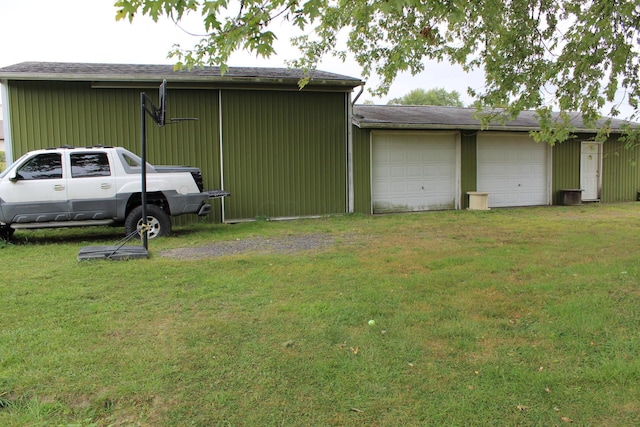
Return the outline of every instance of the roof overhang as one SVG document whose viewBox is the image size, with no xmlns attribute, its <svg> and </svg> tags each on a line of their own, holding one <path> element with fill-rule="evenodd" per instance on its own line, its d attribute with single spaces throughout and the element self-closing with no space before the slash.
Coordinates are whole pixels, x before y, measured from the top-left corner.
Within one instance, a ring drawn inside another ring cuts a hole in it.
<svg viewBox="0 0 640 427">
<path fill-rule="evenodd" d="M 477 117 L 478 111 L 473 108 L 466 108 L 431 106 L 362 105 L 361 105 L 354 107 L 352 122 L 358 128 L 376 130 L 442 130 L 475 131 L 528 132 L 541 130 L 535 111 L 523 111 L 518 118 L 510 120 L 503 118 L 498 112 L 490 125 L 483 125 Z M 597 134 L 601 129 L 584 126 L 580 114 L 574 114 L 571 121 L 576 133 Z M 640 127 L 639 123 L 625 121 L 617 119 L 612 119 L 608 125 L 610 133 L 617 134 L 622 133 L 624 126 Z M 607 126 L 606 117 L 597 121 L 597 126 Z"/>
<path fill-rule="evenodd" d="M 302 70 L 283 68 L 231 67 L 225 74 L 221 74 L 219 67 L 205 67 L 188 70 L 175 70 L 172 65 L 62 63 L 39 62 L 25 62 L 0 69 L 0 78 L 9 81 L 90 81 L 97 87 L 122 87 L 133 86 L 140 87 L 140 84 L 157 82 L 166 79 L 172 83 L 196 86 L 208 85 L 231 86 L 273 86 L 296 87 L 301 79 L 307 77 Z M 364 84 L 360 79 L 322 71 L 316 70 L 309 72 L 308 87 L 331 88 L 335 90 L 349 91 Z"/>
</svg>

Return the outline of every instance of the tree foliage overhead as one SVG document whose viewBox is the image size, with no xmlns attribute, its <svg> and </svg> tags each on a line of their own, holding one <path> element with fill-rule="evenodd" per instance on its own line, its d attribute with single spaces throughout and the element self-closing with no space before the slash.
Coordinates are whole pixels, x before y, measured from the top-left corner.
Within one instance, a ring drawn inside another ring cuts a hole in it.
<svg viewBox="0 0 640 427">
<path fill-rule="evenodd" d="M 464 105 L 460 98 L 460 93 L 454 90 L 449 92 L 443 88 L 438 88 L 427 90 L 419 88 L 411 91 L 402 97 L 391 99 L 387 104 L 398 105 L 425 105 L 440 106 L 463 107 Z"/>
<path fill-rule="evenodd" d="M 362 78 L 378 77 L 380 82 L 373 94 L 385 94 L 398 73 L 407 71 L 416 74 L 424 70 L 424 59 L 433 59 L 461 65 L 466 71 L 483 70 L 486 81 L 481 91 L 468 90 L 482 108 L 508 104 L 506 111 L 510 117 L 525 109 L 537 109 L 543 126 L 558 128 L 561 136 L 567 129 L 552 123 L 551 108 L 562 111 L 563 124 L 568 126 L 571 112 L 580 112 L 587 124 L 594 123 L 607 103 L 614 102 L 622 92 L 626 102 L 637 112 L 640 96 L 639 32 L 640 22 L 640 3 L 635 0 L 264 0 L 116 0 L 117 18 L 132 20 L 137 14 L 147 15 L 155 20 L 165 15 L 179 22 L 188 12 L 200 13 L 207 34 L 189 50 L 176 50 L 171 53 L 180 66 L 219 65 L 224 72 L 231 54 L 240 49 L 267 57 L 275 53 L 273 46 L 278 34 L 288 24 L 302 33 L 290 41 L 300 50 L 300 57 L 290 65 L 310 71 L 328 54 L 356 61 L 362 69 Z M 606 115 L 620 115 L 615 105 Z"/>
</svg>

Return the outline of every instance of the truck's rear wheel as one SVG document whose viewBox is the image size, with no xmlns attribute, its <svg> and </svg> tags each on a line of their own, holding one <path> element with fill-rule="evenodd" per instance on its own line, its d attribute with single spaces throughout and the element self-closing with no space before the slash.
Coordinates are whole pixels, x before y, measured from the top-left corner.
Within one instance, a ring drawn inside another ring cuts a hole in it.
<svg viewBox="0 0 640 427">
<path fill-rule="evenodd" d="M 147 232 L 147 238 L 151 239 L 162 236 L 169 236 L 171 232 L 171 223 L 169 215 L 164 210 L 157 206 L 153 205 L 147 205 L 147 224 L 149 228 Z M 141 233 L 143 224 L 142 217 L 142 206 L 138 206 L 130 212 L 125 221 L 125 230 L 128 235 L 135 232 Z"/>
</svg>

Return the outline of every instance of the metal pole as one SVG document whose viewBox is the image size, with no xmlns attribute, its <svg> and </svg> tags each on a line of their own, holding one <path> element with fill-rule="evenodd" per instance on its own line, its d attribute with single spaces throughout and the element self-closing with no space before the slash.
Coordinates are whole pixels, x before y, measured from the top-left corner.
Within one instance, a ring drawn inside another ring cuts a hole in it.
<svg viewBox="0 0 640 427">
<path fill-rule="evenodd" d="M 146 182 L 146 95 L 143 91 L 141 94 L 141 157 L 142 161 L 141 178 L 141 192 L 142 214 L 142 239 L 143 247 L 148 250 L 147 219 L 147 205 Z"/>
</svg>

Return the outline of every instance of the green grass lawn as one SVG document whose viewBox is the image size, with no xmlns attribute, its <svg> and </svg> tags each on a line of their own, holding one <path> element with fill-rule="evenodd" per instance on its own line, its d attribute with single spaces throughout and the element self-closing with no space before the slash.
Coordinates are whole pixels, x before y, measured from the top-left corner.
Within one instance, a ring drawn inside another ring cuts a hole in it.
<svg viewBox="0 0 640 427">
<path fill-rule="evenodd" d="M 640 203 L 625 204 L 443 212 L 380 216 L 347 216 L 285 222 L 261 222 L 232 225 L 198 225 L 178 228 L 172 237 L 150 242 L 150 260 L 77 262 L 77 253 L 82 246 L 110 244 L 120 238 L 120 229 L 83 229 L 16 232 L 13 243 L 0 245 L 3 274 L 0 283 L 0 426 L 186 426 L 550 426 L 559 425 L 604 426 L 640 425 Z M 164 250 L 260 237 L 267 238 L 330 234 L 335 244 L 322 250 L 293 253 L 246 253 L 198 260 L 163 258 Z"/>
</svg>

